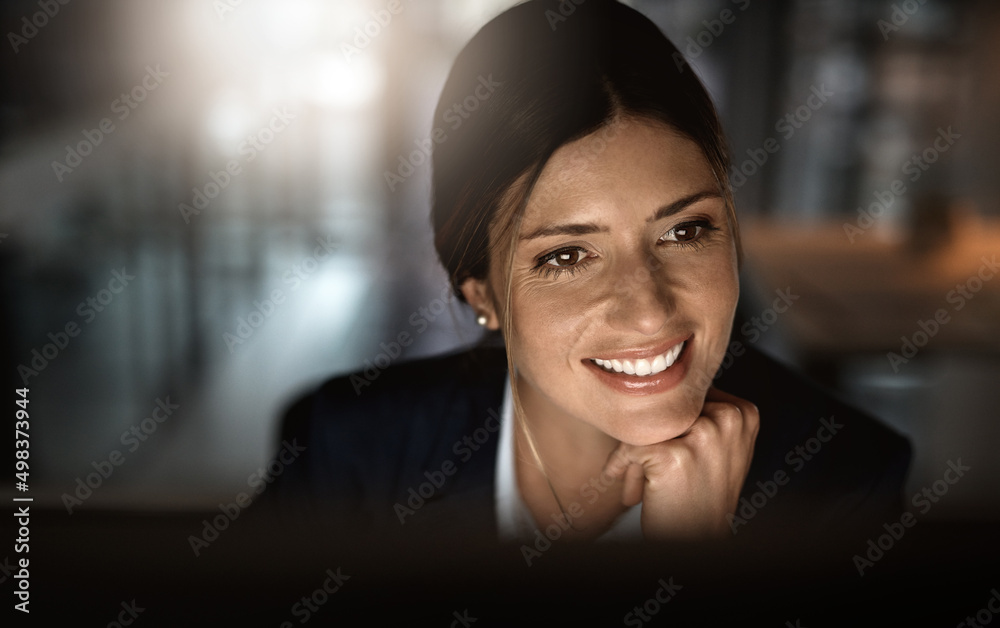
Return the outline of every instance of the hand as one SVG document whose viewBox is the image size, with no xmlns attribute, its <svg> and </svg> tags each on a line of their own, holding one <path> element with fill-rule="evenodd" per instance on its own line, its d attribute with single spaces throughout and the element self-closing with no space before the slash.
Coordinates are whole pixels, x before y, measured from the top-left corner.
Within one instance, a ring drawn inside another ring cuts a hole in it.
<svg viewBox="0 0 1000 628">
<path fill-rule="evenodd" d="M 759 413 L 755 404 L 713 388 L 709 389 L 700 415 L 685 434 L 663 442 L 645 446 L 634 446 L 622 443 L 610 455 L 604 471 L 615 479 L 624 478 L 623 502 L 627 507 L 642 502 L 642 529 L 646 539 L 719 537 L 727 535 L 729 528 L 726 515 L 735 511 L 741 490 L 749 469 L 759 425 Z"/>
</svg>

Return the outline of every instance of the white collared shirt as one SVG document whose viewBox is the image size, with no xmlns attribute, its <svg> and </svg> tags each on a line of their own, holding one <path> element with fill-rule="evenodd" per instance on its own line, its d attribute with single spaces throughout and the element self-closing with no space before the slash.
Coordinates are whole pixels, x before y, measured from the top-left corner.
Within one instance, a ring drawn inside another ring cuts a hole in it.
<svg viewBox="0 0 1000 628">
<path fill-rule="evenodd" d="M 504 396 L 501 411 L 501 426 L 496 463 L 495 484 L 495 496 L 498 530 L 500 539 L 506 541 L 527 541 L 533 539 L 537 527 L 529 510 L 521 497 L 516 480 L 514 458 L 514 423 L 513 402 L 509 376 L 505 384 Z M 642 539 L 641 524 L 641 503 L 627 509 L 598 540 L 635 541 Z"/>
</svg>

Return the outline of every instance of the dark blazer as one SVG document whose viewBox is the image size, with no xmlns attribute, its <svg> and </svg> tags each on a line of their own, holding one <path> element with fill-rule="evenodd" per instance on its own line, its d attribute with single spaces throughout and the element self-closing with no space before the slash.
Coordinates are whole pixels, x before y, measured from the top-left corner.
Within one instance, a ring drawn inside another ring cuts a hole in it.
<svg viewBox="0 0 1000 628">
<path fill-rule="evenodd" d="M 494 486 L 498 436 L 496 417 L 500 414 L 507 364 L 503 349 L 482 348 L 392 365 L 384 370 L 333 378 L 292 405 L 282 424 L 282 439 L 305 447 L 305 451 L 275 479 L 269 495 L 286 516 L 319 518 L 335 525 L 355 525 L 367 530 L 407 532 L 419 529 L 450 530 L 496 538 Z M 783 365 L 749 346 L 716 378 L 716 387 L 757 404 L 762 420 L 751 467 L 731 526 L 737 536 L 760 531 L 781 536 L 793 532 L 821 535 L 856 527 L 869 530 L 899 514 L 902 488 L 911 458 L 910 442 L 883 424 L 843 403 Z"/>
</svg>

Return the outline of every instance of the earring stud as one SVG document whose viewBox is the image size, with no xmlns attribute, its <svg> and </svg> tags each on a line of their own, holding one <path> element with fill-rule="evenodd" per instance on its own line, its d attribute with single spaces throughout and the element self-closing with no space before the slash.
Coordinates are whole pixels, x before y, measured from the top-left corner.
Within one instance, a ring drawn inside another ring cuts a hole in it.
<svg viewBox="0 0 1000 628">
<path fill-rule="evenodd" d="M 484 327 L 488 324 L 488 317 L 484 314 L 479 314 L 476 319 L 477 324 Z"/>
</svg>

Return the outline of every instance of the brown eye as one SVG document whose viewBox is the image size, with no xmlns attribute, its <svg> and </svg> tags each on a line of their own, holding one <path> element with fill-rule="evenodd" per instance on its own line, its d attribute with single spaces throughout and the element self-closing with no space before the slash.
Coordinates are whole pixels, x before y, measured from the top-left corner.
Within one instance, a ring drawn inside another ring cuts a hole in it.
<svg viewBox="0 0 1000 628">
<path fill-rule="evenodd" d="M 694 241 L 700 237 L 704 228 L 700 225 L 692 223 L 686 223 L 673 228 L 664 235 L 662 239 L 667 241 L 686 242 Z"/>
<path fill-rule="evenodd" d="M 570 267 L 576 265 L 586 257 L 586 252 L 581 249 L 576 248 L 572 249 L 563 249 L 549 254 L 544 257 L 544 263 L 551 266 L 560 267 Z"/>
<path fill-rule="evenodd" d="M 677 225 L 665 233 L 658 241 L 658 243 L 670 243 L 670 246 L 689 247 L 700 247 L 708 242 L 713 232 L 719 231 L 709 220 L 694 220 L 692 221 L 684 222 Z"/>
</svg>

